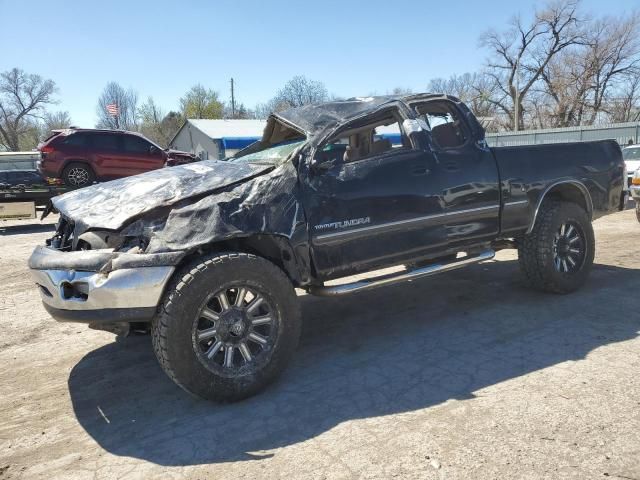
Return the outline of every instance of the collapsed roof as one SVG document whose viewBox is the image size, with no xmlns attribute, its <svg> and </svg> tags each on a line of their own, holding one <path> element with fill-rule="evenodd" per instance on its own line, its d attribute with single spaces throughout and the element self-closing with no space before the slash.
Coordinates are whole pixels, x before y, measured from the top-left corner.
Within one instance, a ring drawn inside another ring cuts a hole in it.
<svg viewBox="0 0 640 480">
<path fill-rule="evenodd" d="M 439 94 L 423 94 L 410 95 L 396 95 L 361 97 L 318 104 L 312 104 L 290 109 L 274 114 L 275 117 L 302 130 L 310 138 L 317 136 L 323 132 L 362 115 L 373 112 L 386 104 L 390 104 L 398 101 L 407 102 L 437 98 L 454 98 Z"/>
</svg>

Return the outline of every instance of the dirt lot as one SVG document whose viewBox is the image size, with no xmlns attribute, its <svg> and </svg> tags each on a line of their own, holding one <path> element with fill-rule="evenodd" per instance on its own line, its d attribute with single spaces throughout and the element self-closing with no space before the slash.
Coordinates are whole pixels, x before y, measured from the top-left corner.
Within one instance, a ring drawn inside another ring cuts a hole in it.
<svg viewBox="0 0 640 480">
<path fill-rule="evenodd" d="M 143 478 L 207 479 L 240 478 L 608 478 L 639 479 L 640 467 L 640 226 L 629 209 L 595 222 L 598 250 L 593 274 L 585 289 L 570 296 L 543 295 L 527 289 L 518 273 L 514 252 L 501 252 L 495 262 L 412 283 L 332 300 L 301 296 L 305 318 L 303 340 L 294 363 L 278 383 L 259 396 L 237 404 L 217 405 L 193 399 L 172 384 L 155 362 L 148 335 L 116 341 L 113 335 L 73 324 L 57 324 L 46 315 L 28 275 L 26 261 L 33 247 L 51 234 L 52 226 L 17 222 L 0 224 L 0 383 L 0 479 Z"/>
</svg>

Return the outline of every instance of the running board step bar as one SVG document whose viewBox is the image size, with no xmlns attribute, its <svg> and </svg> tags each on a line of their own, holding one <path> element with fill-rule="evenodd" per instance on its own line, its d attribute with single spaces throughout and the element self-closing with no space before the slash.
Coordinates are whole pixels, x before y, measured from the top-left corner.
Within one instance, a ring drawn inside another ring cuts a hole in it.
<svg viewBox="0 0 640 480">
<path fill-rule="evenodd" d="M 361 280 L 355 282 L 331 286 L 311 286 L 308 293 L 319 296 L 338 296 L 346 294 L 370 289 L 385 285 L 393 284 L 442 273 L 485 261 L 493 259 L 496 251 L 488 250 L 478 254 L 472 255 L 446 262 L 439 262 L 423 267 L 411 270 L 407 270 Z"/>
</svg>

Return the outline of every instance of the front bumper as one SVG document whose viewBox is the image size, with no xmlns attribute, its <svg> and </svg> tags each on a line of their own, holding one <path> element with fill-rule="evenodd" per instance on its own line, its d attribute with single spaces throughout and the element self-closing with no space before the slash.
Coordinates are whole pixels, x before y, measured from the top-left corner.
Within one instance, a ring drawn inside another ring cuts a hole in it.
<svg viewBox="0 0 640 480">
<path fill-rule="evenodd" d="M 629 189 L 630 191 L 631 197 L 636 201 L 640 201 L 640 185 L 631 185 Z"/>
<path fill-rule="evenodd" d="M 111 252 L 90 251 L 66 253 L 40 246 L 34 252 L 29 261 L 32 277 L 37 285 L 45 308 L 56 320 L 91 323 L 142 322 L 151 320 L 161 299 L 166 285 L 175 270 L 178 255 L 164 257 L 165 262 L 174 263 L 173 265 L 156 265 L 153 261 L 108 271 L 103 267 L 107 265 L 111 266 L 118 260 L 122 263 L 122 255 Z"/>
</svg>

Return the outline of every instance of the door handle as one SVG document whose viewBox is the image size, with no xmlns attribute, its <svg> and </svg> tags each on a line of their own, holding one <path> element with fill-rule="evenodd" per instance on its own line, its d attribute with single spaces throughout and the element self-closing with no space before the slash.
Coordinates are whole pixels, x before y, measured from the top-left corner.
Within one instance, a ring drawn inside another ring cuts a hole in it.
<svg viewBox="0 0 640 480">
<path fill-rule="evenodd" d="M 413 169 L 411 173 L 414 175 L 426 175 L 430 173 L 430 169 L 426 167 L 417 167 Z"/>
<path fill-rule="evenodd" d="M 460 170 L 460 169 L 457 163 L 453 162 L 449 162 L 444 165 L 444 169 L 449 172 L 456 172 Z"/>
</svg>

